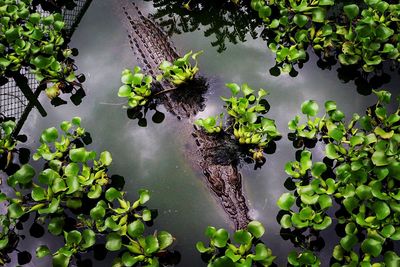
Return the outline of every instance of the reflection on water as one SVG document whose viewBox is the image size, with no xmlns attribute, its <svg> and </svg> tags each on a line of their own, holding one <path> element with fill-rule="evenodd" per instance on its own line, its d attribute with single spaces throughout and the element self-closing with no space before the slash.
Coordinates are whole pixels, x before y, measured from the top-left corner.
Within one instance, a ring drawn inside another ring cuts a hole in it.
<svg viewBox="0 0 400 267">
<path fill-rule="evenodd" d="M 42 103 L 47 103 L 45 109 L 50 111 L 47 118 L 41 118 L 36 111 L 31 114 L 22 131 L 30 137 L 24 146 L 32 150 L 39 146 L 38 137 L 42 130 L 74 116 L 81 116 L 84 124 L 96 142 L 91 148 L 99 151 L 108 150 L 113 154 L 114 161 L 109 173 L 117 173 L 125 178 L 125 187 L 131 199 L 139 188 L 147 188 L 153 193 L 149 205 L 158 209 L 158 216 L 153 227 L 168 230 L 177 238 L 174 249 L 181 253 L 181 260 L 178 266 L 205 266 L 194 246 L 197 240 L 205 241 L 203 233 L 207 225 L 229 228 L 231 224 L 221 211 L 218 201 L 211 196 L 203 178 L 192 168 L 184 148 L 188 139 L 182 138 L 184 122 L 179 120 L 162 106 L 156 108 L 165 115 L 162 125 L 153 123 L 154 110 L 142 115 L 147 119 L 147 128 L 140 127 L 137 121 L 127 117 L 121 99 L 117 98 L 121 69 L 135 67 L 138 63 L 132 54 L 125 30 L 113 12 L 112 1 L 94 1 L 87 12 L 72 39 L 72 46 L 79 48 L 80 53 L 75 62 L 86 76 L 85 86 L 87 95 L 78 107 L 70 103 L 53 108 L 43 96 Z M 201 75 L 207 78 L 209 89 L 205 96 L 207 100 L 205 109 L 197 116 L 204 117 L 222 111 L 219 96 L 226 96 L 230 94 L 224 86 L 225 82 L 248 83 L 252 87 L 269 89 L 270 95 L 268 99 L 271 105 L 270 117 L 276 120 L 278 129 L 285 137 L 288 133 L 287 122 L 300 112 L 301 103 L 310 98 L 322 103 L 329 99 L 336 101 L 348 117 L 355 112 L 362 113 L 368 105 L 374 104 L 374 98 L 359 96 L 356 83 L 349 79 L 337 79 L 348 72 L 333 65 L 330 71 L 317 68 L 318 57 L 312 55 L 294 79 L 288 75 L 272 76 L 268 71 L 275 63 L 273 54 L 269 52 L 264 41 L 257 39 L 234 45 L 226 42 L 224 53 L 218 53 L 211 44 L 214 40 L 214 36 L 203 37 L 207 28 L 199 23 L 200 30 L 174 35 L 173 40 L 179 51 L 204 50 L 200 63 Z M 281 236 L 281 228 L 275 217 L 279 210 L 275 204 L 280 195 L 288 190 L 283 186 L 287 176 L 283 170 L 285 162 L 294 160 L 295 152 L 291 142 L 284 137 L 278 144 L 275 154 L 271 155 L 261 170 L 254 171 L 251 166 L 243 165 L 241 169 L 243 188 L 252 215 L 266 226 L 267 231 L 263 241 L 278 256 L 277 265 L 282 267 L 286 261 L 286 255 L 292 248 L 291 242 L 285 241 Z M 93 266 L 109 265 L 114 255 L 105 253 L 101 246 L 87 256 L 93 258 Z M 383 70 L 391 79 L 384 78 L 385 89 L 393 93 L 398 92 L 399 75 L 385 66 Z M 49 240 L 27 236 L 19 249 L 34 254 L 35 247 Z M 326 259 L 330 258 L 332 236 L 336 236 L 334 228 L 320 234 L 327 243 L 319 255 Z M 140 7 L 148 13 L 155 11 L 149 2 L 136 1 Z M 40 266 L 44 263 L 33 259 L 31 263 Z M 323 151 L 317 146 L 315 153 Z"/>
</svg>

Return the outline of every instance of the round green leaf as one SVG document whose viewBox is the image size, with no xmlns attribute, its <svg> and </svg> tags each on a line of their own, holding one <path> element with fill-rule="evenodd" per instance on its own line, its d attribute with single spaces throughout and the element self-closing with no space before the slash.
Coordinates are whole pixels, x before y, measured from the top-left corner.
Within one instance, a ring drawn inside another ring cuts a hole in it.
<svg viewBox="0 0 400 267">
<path fill-rule="evenodd" d="M 301 106 L 302 113 L 309 116 L 314 116 L 318 113 L 319 109 L 318 104 L 313 100 L 310 100 L 303 102 Z"/>
<path fill-rule="evenodd" d="M 24 212 L 20 204 L 16 203 L 13 203 L 8 206 L 8 214 L 10 218 L 18 219 L 19 218 L 23 215 L 24 215 Z"/>
<path fill-rule="evenodd" d="M 42 258 L 46 256 L 51 254 L 51 253 L 49 249 L 46 245 L 43 245 L 39 246 L 36 250 L 36 254 L 37 258 Z"/>
<path fill-rule="evenodd" d="M 172 235 L 169 233 L 165 231 L 160 231 L 159 233 L 158 231 L 157 237 L 159 245 L 159 249 L 162 250 L 166 249 L 168 247 L 172 244 L 174 240 Z"/>
<path fill-rule="evenodd" d="M 221 248 L 225 247 L 227 242 L 229 238 L 229 236 L 228 232 L 224 229 L 219 229 L 213 234 L 212 241 L 213 241 L 215 246 L 219 248 Z"/>
<path fill-rule="evenodd" d="M 41 141 L 46 143 L 50 143 L 56 141 L 58 138 L 58 130 L 54 127 L 50 127 L 52 128 L 49 128 L 44 131 L 43 132 L 41 136 Z"/>
<path fill-rule="evenodd" d="M 69 245 L 77 245 L 81 242 L 82 238 L 82 236 L 80 232 L 76 230 L 74 230 L 72 231 L 67 233 L 66 236 L 66 244 Z"/>
<path fill-rule="evenodd" d="M 362 251 L 365 253 L 371 254 L 374 257 L 378 257 L 380 254 L 382 250 L 382 243 L 376 240 L 371 238 L 367 238 L 362 242 L 361 247 Z"/>
<path fill-rule="evenodd" d="M 233 237 L 234 241 L 238 243 L 239 244 L 243 244 L 245 245 L 250 243 L 252 239 L 252 236 L 248 231 L 244 230 L 239 230 L 235 232 Z"/>
<path fill-rule="evenodd" d="M 247 229 L 254 237 L 259 238 L 264 235 L 265 231 L 265 229 L 261 222 L 257 221 L 252 221 L 248 224 Z"/>
<path fill-rule="evenodd" d="M 293 194 L 289 193 L 285 193 L 281 195 L 277 202 L 278 207 L 283 210 L 289 211 L 295 202 L 295 198 Z"/>
<path fill-rule="evenodd" d="M 81 247 L 86 249 L 93 246 L 95 244 L 96 240 L 96 235 L 93 230 L 89 229 L 85 229 L 82 233 L 83 242 L 81 246 Z"/>
<path fill-rule="evenodd" d="M 343 7 L 344 12 L 349 19 L 349 20 L 353 20 L 354 18 L 358 16 L 359 12 L 359 7 L 355 4 L 351 4 Z"/>
<path fill-rule="evenodd" d="M 144 233 L 145 227 L 143 223 L 139 220 L 136 220 L 128 225 L 127 231 L 130 237 L 131 236 L 132 238 L 136 238 L 140 236 Z"/>
<path fill-rule="evenodd" d="M 107 235 L 106 240 L 106 246 L 107 250 L 112 251 L 116 251 L 120 250 L 121 246 L 122 246 L 122 242 L 121 237 L 119 234 L 115 233 L 111 233 Z"/>
</svg>

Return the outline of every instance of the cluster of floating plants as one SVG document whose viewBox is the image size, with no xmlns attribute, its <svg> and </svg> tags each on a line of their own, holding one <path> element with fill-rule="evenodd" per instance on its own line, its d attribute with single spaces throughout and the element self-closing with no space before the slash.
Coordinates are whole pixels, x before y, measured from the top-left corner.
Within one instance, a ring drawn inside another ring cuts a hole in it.
<svg viewBox="0 0 400 267">
<path fill-rule="evenodd" d="M 15 148 L 17 143 L 15 139 L 12 134 L 16 126 L 16 123 L 12 120 L 6 120 L 2 122 L 0 122 L 0 155 L 7 154 L 7 166 L 11 159 L 11 155 Z"/>
<path fill-rule="evenodd" d="M 390 60 L 399 61 L 400 56 L 399 29 L 400 6 L 397 1 L 366 0 L 362 3 L 345 4 L 332 0 L 318 0 L 314 1 L 304 0 L 300 1 L 288 0 L 280 0 L 269 2 L 262 0 L 251 0 L 251 7 L 258 12 L 260 17 L 264 22 L 265 27 L 268 31 L 269 48 L 276 53 L 276 61 L 283 71 L 291 71 L 293 63 L 306 60 L 306 50 L 310 45 L 316 52 L 328 57 L 337 54 L 341 65 L 361 65 L 364 71 L 371 72 L 382 62 Z"/>
<path fill-rule="evenodd" d="M 392 95 L 385 91 L 374 91 L 378 98 L 377 104 L 367 109 L 366 115 L 362 116 L 355 113 L 349 123 L 344 123 L 345 116 L 337 107 L 335 101 L 326 101 L 325 106 L 326 114 L 322 117 L 316 117 L 319 110 L 318 104 L 314 101 L 305 101 L 302 106 L 302 113 L 307 116 L 306 123 L 301 124 L 299 115 L 289 123 L 289 129 L 294 132 L 289 134 L 297 147 L 302 148 L 299 161 L 289 162 L 284 169 L 294 182 L 295 188 L 295 193 L 284 193 L 279 199 L 277 204 L 285 213 L 280 219 L 280 223 L 283 228 L 310 229 L 321 231 L 331 226 L 332 220 L 327 212 L 333 205 L 334 200 L 341 206 L 336 214 L 337 221 L 344 229 L 345 234 L 341 237 L 340 242 L 333 250 L 333 266 L 397 266 L 400 258 L 390 247 L 391 242 L 400 240 L 400 224 L 398 219 L 400 211 L 399 183 L 400 175 L 400 123 L 399 107 L 394 113 L 389 113 L 388 105 Z M 312 152 L 305 146 L 319 141 L 325 143 L 325 153 L 326 159 L 322 162 L 312 162 Z M 384 250 L 384 259 L 378 259 L 382 254 Z M 298 207 L 293 207 L 296 202 Z"/>
<path fill-rule="evenodd" d="M 121 256 L 115 259 L 114 266 L 132 266 L 136 264 L 142 264 L 148 266 L 158 266 L 158 255 L 165 251 L 174 241 L 172 235 L 165 231 L 160 231 L 153 234 L 145 235 L 146 228 L 144 223 L 152 220 L 152 212 L 143 205 L 151 198 L 148 190 L 140 190 L 138 199 L 133 202 L 127 200 L 124 192 L 112 185 L 112 180 L 106 172 L 112 161 L 111 153 L 104 151 L 97 157 L 97 152 L 86 150 L 87 133 L 80 125 L 81 119 L 77 117 L 71 120 L 62 122 L 60 126 L 62 134 L 54 127 L 46 129 L 42 134 L 40 139 L 41 145 L 33 156 L 34 160 L 44 159 L 44 170 L 37 174 L 34 168 L 28 164 L 22 165 L 20 169 L 7 178 L 7 184 L 14 189 L 15 196 L 9 196 L 4 193 L 0 192 L 0 201 L 7 203 L 7 213 L 0 215 L 0 220 L 2 227 L 0 234 L 0 249 L 1 261 L 5 262 L 5 256 L 7 251 L 16 244 L 16 226 L 22 218 L 33 215 L 35 223 L 47 225 L 48 232 L 55 236 L 62 236 L 65 242 L 58 250 L 52 251 L 45 245 L 39 246 L 36 250 L 36 256 L 40 258 L 51 255 L 54 266 L 68 266 L 77 254 L 88 251 L 98 242 L 101 237 L 105 235 L 105 248 L 110 251 L 119 251 Z M 74 223 L 67 223 L 67 219 L 71 217 L 72 213 Z"/>
<path fill-rule="evenodd" d="M 121 80 L 123 84 L 118 91 L 118 97 L 128 98 L 128 104 L 129 108 L 134 108 L 144 106 L 149 102 L 150 98 L 156 96 L 152 90 L 154 85 L 152 76 L 143 74 L 140 67 L 136 66 L 133 71 L 126 69 L 122 71 Z M 177 87 L 194 79 L 199 70 L 197 58 L 202 52 L 193 53 L 192 51 L 177 59 L 173 62 L 165 61 L 158 67 L 163 72 L 155 78 L 159 82 L 168 82 Z M 192 65 L 190 58 L 195 61 L 195 65 Z M 163 93 L 163 91 L 156 93 L 157 94 Z"/>
<path fill-rule="evenodd" d="M 4 76 L 13 77 L 14 73 L 19 73 L 22 68 L 26 67 L 30 67 L 32 73 L 34 73 L 37 80 L 43 84 L 51 84 L 46 90 L 46 93 L 51 99 L 57 96 L 69 86 L 73 86 L 77 84 L 78 79 L 75 75 L 73 61 L 70 57 L 77 54 L 76 50 L 68 49 L 63 36 L 63 31 L 65 23 L 61 14 L 56 13 L 45 16 L 33 11 L 32 6 L 32 0 L 0 0 L 0 28 L 2 33 L 0 36 L 0 76 Z"/>
<path fill-rule="evenodd" d="M 228 231 L 222 228 L 217 230 L 215 227 L 208 226 L 204 234 L 211 240 L 208 248 L 201 241 L 196 244 L 196 248 L 201 253 L 209 257 L 208 264 L 209 267 L 220 267 L 253 266 L 256 264 L 260 266 L 271 266 L 276 257 L 272 255 L 272 251 L 263 244 L 259 239 L 263 236 L 265 232 L 264 226 L 259 221 L 253 221 L 248 224 L 247 229 L 237 230 L 233 235 L 233 239 L 234 243 L 231 242 Z"/>
<path fill-rule="evenodd" d="M 269 103 L 265 98 L 268 93 L 263 88 L 256 92 L 246 84 L 240 86 L 234 83 L 225 84 L 230 90 L 232 94 L 231 98 L 220 97 L 225 103 L 224 107 L 226 112 L 216 116 L 203 119 L 198 119 L 195 123 L 204 129 L 208 134 L 217 134 L 221 132 L 232 135 L 237 141 L 241 145 L 248 147 L 248 151 L 256 162 L 264 161 L 263 150 L 272 141 L 280 138 L 281 136 L 275 125 L 275 121 L 264 116 L 269 110 Z"/>
</svg>

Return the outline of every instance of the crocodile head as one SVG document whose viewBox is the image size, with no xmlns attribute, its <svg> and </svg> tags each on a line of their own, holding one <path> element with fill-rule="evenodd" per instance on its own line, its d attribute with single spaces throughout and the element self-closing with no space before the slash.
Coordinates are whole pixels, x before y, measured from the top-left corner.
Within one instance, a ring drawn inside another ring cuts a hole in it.
<svg viewBox="0 0 400 267">
<path fill-rule="evenodd" d="M 199 163 L 204 175 L 207 179 L 208 185 L 218 198 L 223 208 L 235 225 L 236 229 L 246 228 L 247 224 L 251 220 L 248 214 L 249 210 L 242 189 L 242 178 L 237 168 L 238 160 L 237 148 L 235 144 L 231 142 L 230 138 L 225 135 L 221 135 L 217 136 L 213 135 L 209 135 L 195 127 L 195 130 L 192 135 L 195 139 L 197 145 L 199 157 Z"/>
<path fill-rule="evenodd" d="M 232 165 L 209 165 L 204 170 L 204 175 L 206 176 L 209 186 L 215 194 L 218 197 L 223 208 L 235 225 L 235 229 L 242 229 L 246 227 L 250 220 L 248 208 L 244 197 L 242 193 L 242 188 L 241 175 L 238 171 L 236 166 Z"/>
</svg>

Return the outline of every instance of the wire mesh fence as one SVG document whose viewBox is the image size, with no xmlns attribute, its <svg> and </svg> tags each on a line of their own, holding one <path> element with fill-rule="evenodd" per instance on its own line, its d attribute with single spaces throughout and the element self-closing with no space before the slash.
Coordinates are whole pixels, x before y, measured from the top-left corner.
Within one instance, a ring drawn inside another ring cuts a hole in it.
<svg viewBox="0 0 400 267">
<path fill-rule="evenodd" d="M 27 113 L 31 111 L 33 107 L 21 89 L 13 79 L 9 79 L 7 83 L 0 87 L 0 116 L 3 117 L 12 119 L 17 122 L 17 127 L 16 134 L 18 133 L 27 117 Z M 66 35 L 71 36 L 92 1 L 90 0 L 75 0 L 76 7 L 71 10 L 65 8 L 62 12 L 64 16 Z M 21 74 L 27 78 L 26 84 L 28 85 L 29 90 L 35 93 L 39 85 L 33 74 L 28 71 L 30 70 L 25 68 L 21 70 Z M 37 11 L 45 15 L 49 13 L 39 8 Z"/>
</svg>

